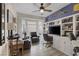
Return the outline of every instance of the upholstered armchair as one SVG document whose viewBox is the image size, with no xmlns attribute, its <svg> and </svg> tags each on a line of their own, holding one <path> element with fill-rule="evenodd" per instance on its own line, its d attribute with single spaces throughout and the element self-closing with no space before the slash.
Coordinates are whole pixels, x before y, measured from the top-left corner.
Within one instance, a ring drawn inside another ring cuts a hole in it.
<svg viewBox="0 0 79 59">
<path fill-rule="evenodd" d="M 39 41 L 39 35 L 38 37 L 36 32 L 31 32 L 31 39 L 32 43 L 40 42 Z"/>
</svg>

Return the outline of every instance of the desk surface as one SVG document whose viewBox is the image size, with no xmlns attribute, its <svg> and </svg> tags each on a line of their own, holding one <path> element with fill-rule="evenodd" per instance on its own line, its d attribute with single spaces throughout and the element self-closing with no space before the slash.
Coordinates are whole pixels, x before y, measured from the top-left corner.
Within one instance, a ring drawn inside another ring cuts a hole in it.
<svg viewBox="0 0 79 59">
<path fill-rule="evenodd" d="M 18 40 L 13 40 L 11 41 L 13 45 L 18 44 L 24 44 L 24 42 L 20 40 L 19 39 L 17 43 L 16 41 Z"/>
<path fill-rule="evenodd" d="M 23 48 L 23 44 L 17 44 L 19 45 L 16 44 L 12 46 L 14 47 L 13 48 L 17 49 L 16 48 L 16 46 L 19 50 L 19 48 Z"/>
<path fill-rule="evenodd" d="M 19 40 L 18 43 L 16 41 L 12 42 L 12 43 L 15 43 L 11 45 L 10 43 L 9 47 L 10 47 L 10 54 L 13 50 L 17 50 L 18 55 L 20 53 L 18 53 L 19 49 L 23 49 L 21 51 L 22 56 L 24 53 L 23 51 L 24 51 L 24 43 L 22 41 Z M 11 42 L 10 42 L 11 43 Z"/>
</svg>

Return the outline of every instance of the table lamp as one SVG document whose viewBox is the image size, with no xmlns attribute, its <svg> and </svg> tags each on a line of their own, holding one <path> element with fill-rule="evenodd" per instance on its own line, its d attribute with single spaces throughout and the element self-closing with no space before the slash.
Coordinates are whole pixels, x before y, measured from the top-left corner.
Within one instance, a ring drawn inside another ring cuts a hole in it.
<svg viewBox="0 0 79 59">
<path fill-rule="evenodd" d="M 13 30 L 15 30 L 15 23 L 11 22 L 12 23 L 8 23 L 7 28 L 10 32 L 9 31 L 9 36 L 12 37 L 13 35 Z"/>
</svg>

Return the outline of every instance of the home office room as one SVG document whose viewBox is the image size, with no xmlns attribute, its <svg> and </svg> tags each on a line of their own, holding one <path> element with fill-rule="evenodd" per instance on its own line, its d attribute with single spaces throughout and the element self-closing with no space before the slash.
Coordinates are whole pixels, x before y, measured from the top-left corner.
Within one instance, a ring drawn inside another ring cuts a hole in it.
<svg viewBox="0 0 79 59">
<path fill-rule="evenodd" d="M 79 56 L 79 5 L 78 1 L 76 4 L 75 2 L 71 3 L 72 2 L 68 3 L 58 3 L 54 2 L 56 3 L 51 2 L 43 3 L 45 2 L 35 3 L 36 2 L 28 3 L 14 3 L 10 2 L 12 3 L 0 3 L 0 56 Z"/>
</svg>

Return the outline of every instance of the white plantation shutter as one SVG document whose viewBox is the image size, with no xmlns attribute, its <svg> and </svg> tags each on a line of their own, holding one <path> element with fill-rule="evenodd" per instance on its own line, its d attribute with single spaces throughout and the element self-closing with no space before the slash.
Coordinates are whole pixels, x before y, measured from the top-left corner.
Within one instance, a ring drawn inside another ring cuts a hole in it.
<svg viewBox="0 0 79 59">
<path fill-rule="evenodd" d="M 29 21 L 27 22 L 28 26 L 28 31 L 31 32 L 36 32 L 36 26 L 37 26 L 35 21 Z"/>
</svg>

